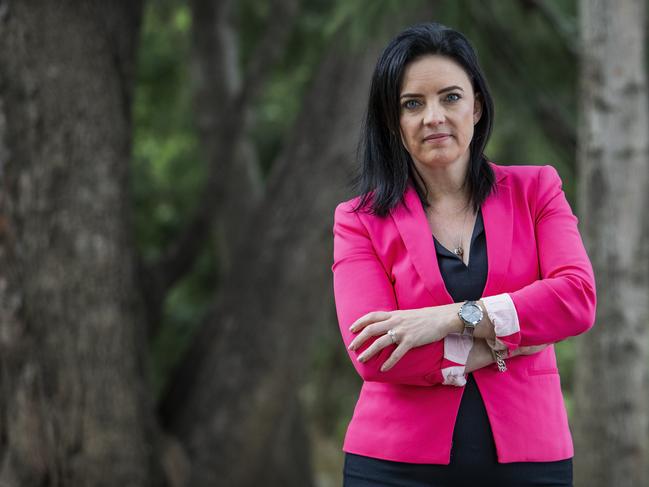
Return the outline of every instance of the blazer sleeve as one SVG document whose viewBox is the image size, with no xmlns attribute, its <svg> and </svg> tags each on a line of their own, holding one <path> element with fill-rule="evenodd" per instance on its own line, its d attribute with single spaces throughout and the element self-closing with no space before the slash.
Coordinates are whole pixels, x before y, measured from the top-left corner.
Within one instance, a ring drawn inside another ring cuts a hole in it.
<svg viewBox="0 0 649 487">
<path fill-rule="evenodd" d="M 336 310 L 343 341 L 354 366 L 359 375 L 366 381 L 372 381 L 424 386 L 446 383 L 454 385 L 464 385 L 457 379 L 458 369 L 453 366 L 463 366 L 444 357 L 444 340 L 410 349 L 389 371 L 382 372 L 380 368 L 393 352 L 397 345 L 389 345 L 363 363 L 356 358 L 380 336 L 372 337 L 356 350 L 351 351 L 347 348 L 356 335 L 348 330 L 352 323 L 362 316 L 373 311 L 392 311 L 398 309 L 393 286 L 388 274 L 376 253 L 369 234 L 357 213 L 351 212 L 349 201 L 338 205 L 335 209 L 333 231 L 334 237 L 333 282 Z M 453 371 L 456 377 L 449 375 Z M 450 377 L 445 382 L 445 375 Z"/>
<path fill-rule="evenodd" d="M 539 169 L 536 203 L 534 210 L 537 251 L 540 270 L 540 279 L 510 294 L 517 312 L 520 331 L 507 337 L 499 337 L 511 351 L 517 347 L 554 343 L 585 332 L 594 325 L 596 310 L 596 290 L 593 270 L 578 230 L 578 219 L 573 213 L 562 189 L 562 180 L 554 167 L 547 165 Z"/>
</svg>

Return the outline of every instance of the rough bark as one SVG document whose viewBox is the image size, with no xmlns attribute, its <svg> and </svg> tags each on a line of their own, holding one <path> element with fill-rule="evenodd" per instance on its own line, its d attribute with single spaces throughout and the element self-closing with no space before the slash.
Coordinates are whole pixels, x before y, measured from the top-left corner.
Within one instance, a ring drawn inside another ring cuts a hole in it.
<svg viewBox="0 0 649 487">
<path fill-rule="evenodd" d="M 150 396 L 146 386 L 143 356 L 146 346 L 134 270 L 134 245 L 128 222 L 129 209 L 128 174 L 131 138 L 131 106 L 137 36 L 141 17 L 140 1 L 32 1 L 0 2 L 0 175 L 1 181 L 0 282 L 0 484 L 10 486 L 147 486 L 155 482 Z"/>
<path fill-rule="evenodd" d="M 579 180 L 578 192 L 581 227 L 595 270 L 599 298 L 597 322 L 593 330 L 577 341 L 578 349 L 575 376 L 575 485 L 592 487 L 605 486 L 627 487 L 645 485 L 649 468 L 647 461 L 648 447 L 647 361 L 649 313 L 649 221 L 647 214 L 649 187 L 649 107 L 647 97 L 645 38 L 646 7 L 644 0 L 582 0 L 580 4 L 582 53 L 580 94 L 582 98 L 578 156 Z"/>
</svg>

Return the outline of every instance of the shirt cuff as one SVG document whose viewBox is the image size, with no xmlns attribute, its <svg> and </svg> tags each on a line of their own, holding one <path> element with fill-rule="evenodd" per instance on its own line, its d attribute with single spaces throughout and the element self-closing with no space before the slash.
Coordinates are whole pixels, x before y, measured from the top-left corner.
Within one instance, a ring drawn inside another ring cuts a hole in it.
<svg viewBox="0 0 649 487">
<path fill-rule="evenodd" d="M 455 333 L 450 333 L 444 339 L 444 359 L 441 371 L 444 379 L 442 385 L 452 385 L 460 387 L 464 386 L 466 383 L 465 366 L 470 352 L 473 345 L 473 337 Z"/>
<path fill-rule="evenodd" d="M 442 385 L 451 385 L 459 387 L 462 387 L 466 385 L 465 366 L 455 366 L 442 369 L 442 374 L 444 379 Z"/>
<path fill-rule="evenodd" d="M 487 314 L 494 326 L 496 338 L 486 340 L 489 346 L 495 350 L 506 350 L 513 351 L 518 345 L 519 340 L 517 340 L 520 331 L 520 327 L 517 312 L 512 299 L 508 293 L 504 293 L 498 295 L 481 298 L 487 312 Z"/>
</svg>

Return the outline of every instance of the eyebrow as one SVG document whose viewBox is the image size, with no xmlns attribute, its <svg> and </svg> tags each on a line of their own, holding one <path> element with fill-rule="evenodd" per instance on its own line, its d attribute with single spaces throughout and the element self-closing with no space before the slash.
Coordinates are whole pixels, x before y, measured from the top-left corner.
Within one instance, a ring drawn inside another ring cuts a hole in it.
<svg viewBox="0 0 649 487">
<path fill-rule="evenodd" d="M 456 85 L 451 85 L 453 86 L 446 87 L 438 91 L 438 95 L 444 93 L 448 91 L 457 90 L 464 91 L 461 87 Z M 413 97 L 422 96 L 421 94 L 409 93 L 405 93 L 400 96 L 400 98 L 409 97 Z"/>
</svg>

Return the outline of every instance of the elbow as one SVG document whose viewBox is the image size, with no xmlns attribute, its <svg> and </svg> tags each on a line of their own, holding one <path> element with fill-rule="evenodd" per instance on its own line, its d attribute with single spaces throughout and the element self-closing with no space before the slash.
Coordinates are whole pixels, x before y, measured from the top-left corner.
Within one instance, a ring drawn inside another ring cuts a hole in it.
<svg viewBox="0 0 649 487">
<path fill-rule="evenodd" d="M 363 370 L 359 370 L 357 367 L 359 374 L 364 382 L 388 382 L 379 375 L 382 373 L 377 370 L 369 368 L 363 368 Z"/>
<path fill-rule="evenodd" d="M 361 362 L 357 359 L 360 354 L 361 353 L 351 352 L 350 357 L 359 376 L 366 382 L 386 382 L 386 374 L 380 370 L 380 364 L 379 364 L 376 356 L 374 356 L 365 362 Z"/>
<path fill-rule="evenodd" d="M 351 352 L 350 357 L 359 376 L 366 382 L 373 382 L 399 384 L 422 386 L 431 386 L 440 384 L 446 379 L 441 370 L 434 365 L 422 362 L 415 370 L 411 369 L 401 361 L 397 362 L 393 367 L 386 371 L 381 370 L 382 365 L 386 362 L 391 354 L 391 349 L 387 348 L 373 356 L 365 362 L 359 362 L 357 358 L 360 353 Z M 455 371 L 449 369 L 449 373 Z M 412 350 L 407 353 L 412 353 Z"/>
<path fill-rule="evenodd" d="M 582 280 L 577 301 L 579 305 L 575 307 L 575 311 L 574 322 L 576 327 L 576 331 L 575 335 L 579 335 L 588 331 L 594 326 L 596 319 L 596 311 L 597 303 L 596 290 L 594 280 Z"/>
</svg>

